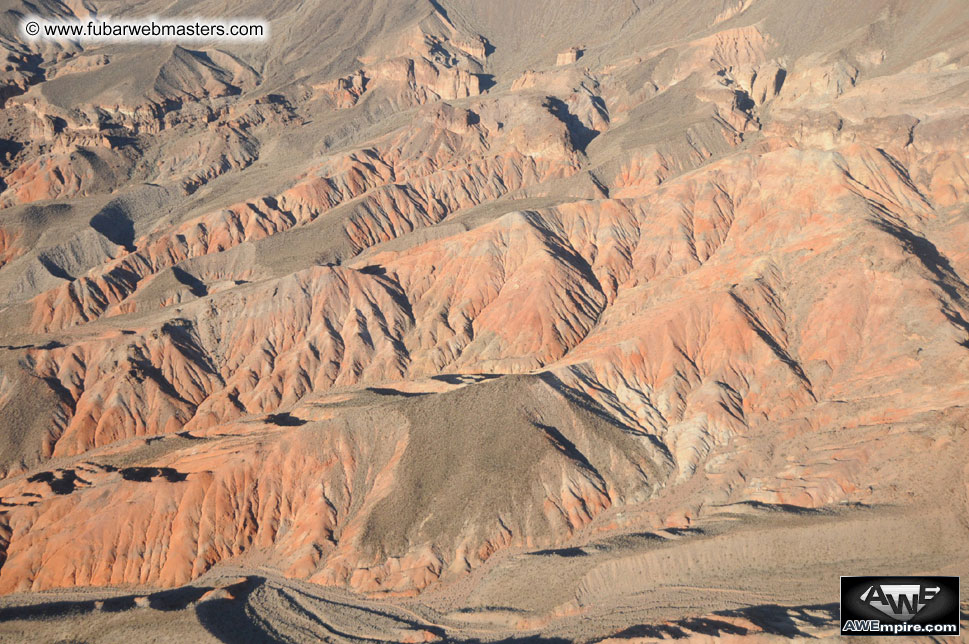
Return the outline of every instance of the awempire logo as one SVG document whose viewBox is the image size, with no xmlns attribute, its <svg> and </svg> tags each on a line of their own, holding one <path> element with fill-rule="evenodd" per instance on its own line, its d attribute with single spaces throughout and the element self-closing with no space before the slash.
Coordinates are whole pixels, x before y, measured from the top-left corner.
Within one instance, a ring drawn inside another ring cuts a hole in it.
<svg viewBox="0 0 969 644">
<path fill-rule="evenodd" d="M 959 635 L 959 577 L 841 577 L 841 635 L 919 635 L 936 636 Z"/>
</svg>

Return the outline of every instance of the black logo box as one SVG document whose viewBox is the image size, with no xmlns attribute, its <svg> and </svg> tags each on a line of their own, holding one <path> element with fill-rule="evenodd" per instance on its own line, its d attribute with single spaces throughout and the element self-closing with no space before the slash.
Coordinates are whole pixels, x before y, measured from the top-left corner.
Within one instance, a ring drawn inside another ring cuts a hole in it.
<svg viewBox="0 0 969 644">
<path fill-rule="evenodd" d="M 960 588 L 959 577 L 951 576 L 842 576 L 840 604 L 841 614 L 841 635 L 873 635 L 877 633 L 845 631 L 845 625 L 850 620 L 877 620 L 884 624 L 907 624 L 924 626 L 955 625 L 955 630 L 951 632 L 925 632 L 921 634 L 941 636 L 959 634 L 960 624 Z M 883 585 L 918 585 L 922 588 L 933 587 L 939 588 L 937 595 L 933 598 L 910 619 L 906 621 L 894 617 L 872 606 L 860 598 L 874 585 L 879 588 Z M 909 637 L 920 634 L 909 630 L 900 632 L 881 632 L 876 634 L 883 636 L 900 635 Z"/>
</svg>

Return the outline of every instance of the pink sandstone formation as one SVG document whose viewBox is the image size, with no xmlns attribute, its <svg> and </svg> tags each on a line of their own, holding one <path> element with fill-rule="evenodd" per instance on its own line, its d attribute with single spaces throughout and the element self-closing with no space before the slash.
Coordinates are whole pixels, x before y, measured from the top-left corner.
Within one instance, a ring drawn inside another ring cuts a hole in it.
<svg viewBox="0 0 969 644">
<path fill-rule="evenodd" d="M 969 393 L 969 13 L 958 2 L 892 0 L 811 7 L 756 0 L 600 8 L 581 3 L 549 21 L 521 3 L 441 2 L 365 6 L 333 1 L 325 11 L 285 2 L 269 16 L 274 34 L 267 44 L 134 45 L 20 43 L 13 8 L 0 25 L 5 61 L 0 80 L 0 345 L 0 593 L 192 587 L 225 571 L 235 582 L 207 589 L 200 602 L 246 602 L 255 615 L 270 592 L 296 598 L 303 582 L 347 595 L 390 620 L 370 640 L 423 641 L 518 631 L 626 642 L 636 637 L 821 634 L 836 617 L 800 585 L 783 606 L 796 631 L 779 632 L 760 615 L 691 596 L 688 609 L 620 623 L 628 593 L 648 591 L 630 572 L 674 590 L 727 584 L 753 606 L 753 578 L 784 594 L 784 543 L 827 543 L 803 567 L 829 572 L 852 558 L 844 549 L 888 526 L 907 536 L 931 528 L 940 542 L 921 559 L 898 558 L 913 571 L 962 570 L 969 472 L 964 464 Z M 45 16 L 122 15 L 122 2 L 38 3 Z M 255 569 L 284 577 L 254 592 L 245 584 Z M 530 598 L 522 589 L 549 576 L 564 580 Z M 582 552 L 552 567 L 549 552 Z M 734 553 L 737 569 L 717 563 L 720 551 Z"/>
</svg>

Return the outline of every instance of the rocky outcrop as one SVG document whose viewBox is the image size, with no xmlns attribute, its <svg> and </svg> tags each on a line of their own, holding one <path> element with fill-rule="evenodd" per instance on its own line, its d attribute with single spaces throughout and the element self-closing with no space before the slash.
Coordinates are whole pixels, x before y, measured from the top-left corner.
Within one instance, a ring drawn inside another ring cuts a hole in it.
<svg viewBox="0 0 969 644">
<path fill-rule="evenodd" d="M 556 57 L 556 66 L 568 65 L 577 61 L 582 51 L 577 47 L 571 47 L 571 48 L 563 52 L 558 53 Z"/>
</svg>

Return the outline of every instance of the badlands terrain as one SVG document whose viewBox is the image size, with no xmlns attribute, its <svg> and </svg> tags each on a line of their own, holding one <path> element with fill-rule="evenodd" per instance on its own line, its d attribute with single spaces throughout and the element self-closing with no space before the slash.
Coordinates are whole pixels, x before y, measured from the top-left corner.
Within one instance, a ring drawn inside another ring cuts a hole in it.
<svg viewBox="0 0 969 644">
<path fill-rule="evenodd" d="M 586 0 L 410 0 L 163 3 L 155 0 L 4 0 L 0 13 L 0 642 L 632 642 L 659 639 L 835 637 L 840 574 L 969 574 L 969 284 L 969 6 L 960 0 Z M 263 42 L 125 43 L 24 41 L 19 22 L 28 13 L 46 17 L 261 17 L 272 29 Z"/>
</svg>

